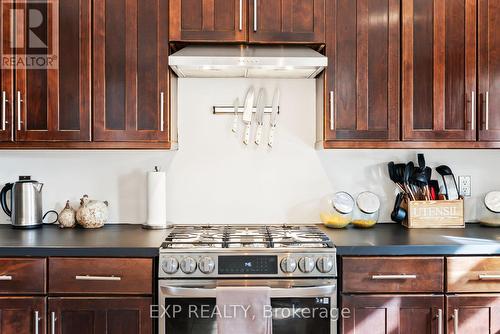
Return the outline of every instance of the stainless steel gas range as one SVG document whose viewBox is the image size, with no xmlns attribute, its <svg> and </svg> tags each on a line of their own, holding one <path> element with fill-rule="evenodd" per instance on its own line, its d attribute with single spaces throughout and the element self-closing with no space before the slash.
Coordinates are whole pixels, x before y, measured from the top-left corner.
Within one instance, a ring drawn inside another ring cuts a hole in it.
<svg viewBox="0 0 500 334">
<path fill-rule="evenodd" d="M 216 307 L 216 288 L 223 286 L 237 287 L 266 286 L 271 289 L 272 323 L 274 334 L 306 333 L 325 334 L 336 333 L 338 315 L 337 302 L 337 270 L 335 249 L 331 240 L 318 227 L 301 225 L 235 226 L 175 226 L 170 232 L 160 250 L 159 283 L 159 301 L 162 312 L 159 316 L 159 328 L 161 334 L 217 334 L 217 320 L 210 311 Z M 206 310 L 205 315 L 199 310 Z"/>
</svg>

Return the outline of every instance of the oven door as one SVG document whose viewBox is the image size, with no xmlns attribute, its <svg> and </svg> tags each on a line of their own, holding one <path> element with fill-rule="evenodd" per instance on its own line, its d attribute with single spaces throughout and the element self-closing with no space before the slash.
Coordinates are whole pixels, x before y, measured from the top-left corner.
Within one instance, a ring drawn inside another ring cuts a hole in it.
<svg viewBox="0 0 500 334">
<path fill-rule="evenodd" d="M 243 279 L 239 280 L 160 280 L 159 285 L 159 310 L 158 314 L 160 334 L 217 334 L 217 319 L 214 313 L 216 302 L 216 286 L 242 287 L 249 286 L 267 286 L 271 288 L 271 304 L 273 316 L 272 325 L 274 334 L 302 334 L 306 333 L 325 334 L 335 334 L 338 320 L 337 297 L 337 281 L 333 279 L 328 280 L 317 279 L 249 280 Z"/>
</svg>

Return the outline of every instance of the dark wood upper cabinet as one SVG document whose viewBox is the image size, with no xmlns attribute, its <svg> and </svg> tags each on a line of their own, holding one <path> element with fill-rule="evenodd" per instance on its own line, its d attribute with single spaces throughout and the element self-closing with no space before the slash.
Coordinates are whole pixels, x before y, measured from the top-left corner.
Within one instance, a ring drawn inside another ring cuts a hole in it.
<svg viewBox="0 0 500 334">
<path fill-rule="evenodd" d="M 403 64 L 402 79 L 403 139 L 421 141 L 475 141 L 479 122 L 476 113 L 476 104 L 478 96 L 476 88 L 476 0 L 402 0 L 402 50 Z"/>
<path fill-rule="evenodd" d="M 151 298 L 95 298 L 91 299 L 79 298 L 49 298 L 48 307 L 48 315 L 50 324 L 54 323 L 56 328 L 49 327 L 50 333 L 65 334 L 152 334 L 152 320 L 149 314 L 150 306 L 152 302 Z"/>
<path fill-rule="evenodd" d="M 500 2 L 495 0 L 478 0 L 478 68 L 479 104 L 480 124 L 479 139 L 482 141 L 500 141 L 500 50 L 500 20 L 497 19 L 500 15 Z"/>
<path fill-rule="evenodd" d="M 381 334 L 404 333 L 435 334 L 444 332 L 444 318 L 445 314 L 444 305 L 444 296 L 438 296 L 383 295 L 385 296 L 365 295 L 354 296 L 352 295 L 342 295 L 342 308 L 348 308 L 351 316 L 342 318 L 341 329 L 341 334 Z"/>
<path fill-rule="evenodd" d="M 11 141 L 13 140 L 13 135 L 12 128 L 14 111 L 13 108 L 13 72 L 11 69 L 2 67 L 0 69 L 0 142 Z M 9 11 L 5 10 L 9 6 L 6 0 L 0 0 L 0 4 L 4 10 L 2 10 L 2 16 L 0 16 L 0 24 L 2 36 L 1 35 L 2 51 L 3 49 L 2 58 L 9 55 L 4 51 L 10 49 L 11 39 L 9 31 L 10 31 L 9 24 Z"/>
<path fill-rule="evenodd" d="M 37 333 L 42 334 L 46 333 L 46 316 L 45 312 L 46 306 L 45 297 L 24 297 L 20 298 L 12 297 L 4 297 L 0 299 L 0 333 L 10 334 L 33 333 Z"/>
<path fill-rule="evenodd" d="M 483 334 L 500 333 L 500 294 L 488 294 L 482 295 L 478 294 L 476 295 L 459 295 L 447 297 L 447 326 L 449 334 L 466 333 Z"/>
<path fill-rule="evenodd" d="M 279 1 L 259 0 L 249 0 L 249 41 L 252 43 L 325 43 L 325 0 L 283 0 Z"/>
<path fill-rule="evenodd" d="M 245 42 L 247 39 L 247 12 L 248 0 L 170 0 L 169 4 L 170 8 L 170 28 L 169 33 L 171 41 L 192 41 L 215 42 Z"/>
<path fill-rule="evenodd" d="M 169 80 L 168 57 L 168 0 L 94 0 L 94 33 L 93 62 L 94 76 L 93 80 L 94 132 L 94 141 L 120 141 L 169 142 Z"/>
<path fill-rule="evenodd" d="M 47 2 L 17 3 L 16 7 L 23 10 L 25 26 L 17 26 L 16 49 L 18 55 L 29 55 L 39 53 L 47 55 L 55 55 L 56 58 L 49 58 L 48 62 L 54 65 L 47 68 L 38 69 L 34 67 L 16 68 L 16 80 L 14 96 L 16 115 L 15 127 L 16 131 L 15 137 L 16 141 L 90 141 L 91 137 L 90 125 L 91 43 L 91 0 L 65 0 L 56 2 Z M 29 13 L 34 11 L 42 12 L 44 19 L 34 32 L 28 27 Z M 46 47 L 38 43 L 44 43 Z"/>
<path fill-rule="evenodd" d="M 400 0 L 333 0 L 327 2 L 326 20 L 327 34 L 326 54 L 329 59 L 329 65 L 325 73 L 326 89 L 324 104 L 325 108 L 324 140 L 354 140 L 395 141 L 399 140 L 399 129 L 400 41 Z"/>
</svg>

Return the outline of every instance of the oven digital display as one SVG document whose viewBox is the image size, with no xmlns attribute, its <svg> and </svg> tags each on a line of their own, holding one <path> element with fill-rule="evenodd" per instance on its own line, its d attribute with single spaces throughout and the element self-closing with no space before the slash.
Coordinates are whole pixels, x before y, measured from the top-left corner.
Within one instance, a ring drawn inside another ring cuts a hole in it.
<svg viewBox="0 0 500 334">
<path fill-rule="evenodd" d="M 277 256 L 218 256 L 218 274 L 230 275 L 253 274 L 257 275 L 274 274 L 278 274 L 278 263 Z"/>
</svg>

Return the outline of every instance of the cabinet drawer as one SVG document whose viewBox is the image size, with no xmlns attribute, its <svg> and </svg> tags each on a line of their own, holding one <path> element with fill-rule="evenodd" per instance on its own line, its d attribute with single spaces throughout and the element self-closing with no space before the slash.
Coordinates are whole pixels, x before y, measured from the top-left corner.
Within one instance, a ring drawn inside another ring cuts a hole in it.
<svg viewBox="0 0 500 334">
<path fill-rule="evenodd" d="M 442 292 L 444 283 L 444 258 L 437 257 L 348 257 L 343 259 L 343 292 L 350 293 L 388 293 L 395 292 L 399 293 L 424 292 Z"/>
<path fill-rule="evenodd" d="M 500 257 L 451 257 L 447 259 L 447 291 L 452 292 L 500 292 Z"/>
<path fill-rule="evenodd" d="M 46 290 L 46 259 L 25 259 L 9 258 L 7 259 L 0 259 L 0 294 L 7 294 L 11 295 L 20 294 L 44 294 Z"/>
<path fill-rule="evenodd" d="M 49 294 L 97 294 L 110 295 L 117 294 L 140 295 L 147 295 L 152 294 L 152 282 L 153 278 L 152 269 L 152 259 L 93 258 L 49 258 Z"/>
</svg>

